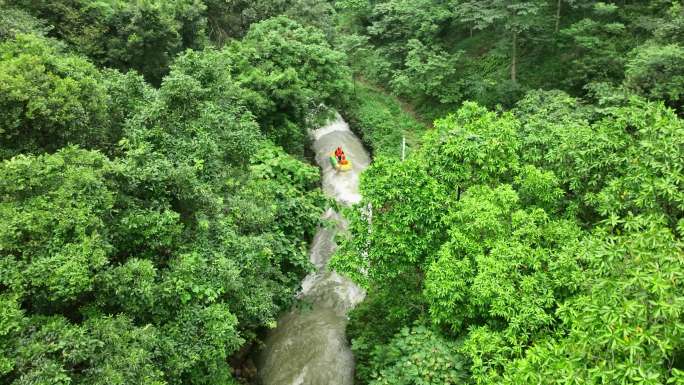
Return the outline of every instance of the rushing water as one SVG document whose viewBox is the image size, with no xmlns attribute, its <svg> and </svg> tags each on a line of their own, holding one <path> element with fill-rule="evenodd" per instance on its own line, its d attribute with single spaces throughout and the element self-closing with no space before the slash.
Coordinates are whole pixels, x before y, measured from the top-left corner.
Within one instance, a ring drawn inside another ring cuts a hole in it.
<svg viewBox="0 0 684 385">
<path fill-rule="evenodd" d="M 310 258 L 317 270 L 304 279 L 300 296 L 300 305 L 281 317 L 276 328 L 270 332 L 262 355 L 259 372 L 261 381 L 266 385 L 347 385 L 353 383 L 354 363 L 352 354 L 346 340 L 345 331 L 347 320 L 347 312 L 363 299 L 365 293 L 351 281 L 334 272 L 327 271 L 326 266 L 335 249 L 334 236 L 339 231 L 344 231 L 346 223 L 340 215 L 329 209 L 323 217 L 334 222 L 336 226 L 320 228 L 311 245 Z M 322 170 L 322 185 L 324 192 L 342 203 L 347 205 L 359 202 L 361 198 L 358 188 L 360 173 L 370 164 L 370 158 L 360 141 L 349 129 L 348 125 L 339 117 L 335 121 L 313 132 L 313 147 L 316 153 L 316 160 Z M 340 145 L 352 162 L 353 170 L 339 174 L 331 166 L 327 156 Z"/>
</svg>

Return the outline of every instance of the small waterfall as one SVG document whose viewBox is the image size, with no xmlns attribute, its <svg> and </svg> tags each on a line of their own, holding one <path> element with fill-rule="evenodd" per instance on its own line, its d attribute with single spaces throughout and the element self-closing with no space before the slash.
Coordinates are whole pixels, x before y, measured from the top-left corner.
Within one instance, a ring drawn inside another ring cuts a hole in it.
<svg viewBox="0 0 684 385">
<path fill-rule="evenodd" d="M 354 376 L 354 360 L 346 339 L 345 330 L 347 322 L 347 313 L 364 298 L 365 294 L 362 289 L 346 278 L 334 272 L 327 271 L 326 266 L 336 247 L 334 240 L 336 233 L 346 229 L 346 221 L 330 208 L 324 215 L 324 219 L 336 222 L 335 228 L 319 228 L 311 246 L 310 258 L 317 270 L 304 279 L 299 299 L 303 305 L 292 310 L 281 317 L 276 328 L 269 333 L 260 363 L 260 378 L 264 385 L 352 385 Z M 316 160 L 322 171 L 322 187 L 325 193 L 346 205 L 357 203 L 362 199 L 359 193 L 359 175 L 370 163 L 370 157 L 359 139 L 351 132 L 347 123 L 339 115 L 336 120 L 312 133 L 313 147 L 316 153 Z M 340 173 L 333 169 L 328 159 L 330 153 L 339 146 L 343 148 L 353 167 L 351 171 Z"/>
</svg>

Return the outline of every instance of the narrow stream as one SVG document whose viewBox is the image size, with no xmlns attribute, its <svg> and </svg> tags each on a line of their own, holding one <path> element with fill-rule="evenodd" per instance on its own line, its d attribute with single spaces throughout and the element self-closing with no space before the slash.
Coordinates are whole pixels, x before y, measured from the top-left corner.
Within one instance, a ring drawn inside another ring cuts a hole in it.
<svg viewBox="0 0 684 385">
<path fill-rule="evenodd" d="M 261 359 L 259 371 L 263 385 L 353 385 L 354 369 L 354 360 L 345 335 L 348 311 L 364 299 L 365 292 L 351 281 L 334 272 L 326 271 L 326 266 L 335 249 L 334 237 L 337 232 L 345 229 L 346 221 L 330 208 L 323 217 L 338 224 L 333 228 L 319 228 L 311 247 L 310 258 L 318 271 L 307 276 L 302 283 L 299 306 L 282 316 L 276 328 L 269 333 Z M 313 132 L 313 148 L 316 153 L 316 160 L 322 171 L 322 186 L 325 193 L 342 203 L 348 205 L 359 202 L 361 198 L 358 188 L 360 173 L 370 164 L 370 159 L 360 140 L 351 132 L 347 123 L 339 117 L 335 121 Z M 354 166 L 351 171 L 338 173 L 330 164 L 328 156 L 337 146 L 341 146 Z"/>
</svg>

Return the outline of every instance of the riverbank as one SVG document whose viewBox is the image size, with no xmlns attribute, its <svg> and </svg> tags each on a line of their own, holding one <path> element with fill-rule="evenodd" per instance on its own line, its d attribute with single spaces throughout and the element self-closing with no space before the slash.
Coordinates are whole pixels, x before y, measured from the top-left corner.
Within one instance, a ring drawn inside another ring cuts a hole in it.
<svg viewBox="0 0 684 385">
<path fill-rule="evenodd" d="M 396 157 L 401 157 L 402 138 L 405 138 L 407 151 L 416 148 L 424 132 L 431 126 L 414 113 L 410 106 L 403 103 L 395 97 L 385 92 L 381 89 L 362 80 L 356 79 L 352 99 L 347 108 L 342 114 L 354 133 L 360 136 L 363 142 L 373 155 L 382 155 Z"/>
</svg>

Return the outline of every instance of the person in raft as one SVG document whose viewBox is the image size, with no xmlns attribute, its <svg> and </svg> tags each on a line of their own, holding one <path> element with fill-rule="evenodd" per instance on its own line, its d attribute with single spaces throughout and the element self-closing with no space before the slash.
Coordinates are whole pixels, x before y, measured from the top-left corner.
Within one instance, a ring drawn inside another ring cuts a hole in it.
<svg viewBox="0 0 684 385">
<path fill-rule="evenodd" d="M 337 147 L 337 148 L 334 153 L 336 157 L 338 162 L 342 161 L 345 157 L 345 155 L 341 147 Z"/>
</svg>

